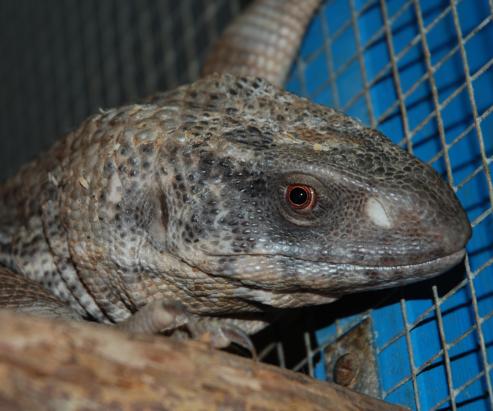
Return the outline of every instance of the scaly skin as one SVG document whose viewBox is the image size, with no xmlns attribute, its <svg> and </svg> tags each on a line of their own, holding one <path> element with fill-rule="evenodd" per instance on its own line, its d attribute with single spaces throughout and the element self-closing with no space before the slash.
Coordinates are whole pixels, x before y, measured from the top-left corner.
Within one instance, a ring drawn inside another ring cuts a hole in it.
<svg viewBox="0 0 493 411">
<path fill-rule="evenodd" d="M 126 106 L 95 115 L 36 162 L 32 163 L 3 187 L 1 197 L 9 214 L 2 236 L 9 244 L 9 257 L 14 259 L 16 270 L 38 282 L 79 311 L 102 321 L 120 321 L 155 299 L 181 302 L 191 313 L 206 316 L 233 316 L 263 311 L 264 306 L 282 308 L 324 303 L 350 292 L 392 286 L 422 279 L 442 272 L 460 261 L 470 230 L 467 218 L 451 189 L 431 169 L 390 142 L 383 135 L 336 111 L 322 107 L 283 91 L 260 79 L 245 79 L 227 75 L 214 75 L 137 105 Z M 316 189 L 318 199 L 314 209 L 308 212 L 293 210 L 284 197 L 288 184 L 305 183 Z"/>
<path fill-rule="evenodd" d="M 112 109 L 93 116 L 0 188 L 0 260 L 12 277 L 27 277 L 31 294 L 39 283 L 39 305 L 46 301 L 45 313 L 54 304 L 44 297 L 47 289 L 54 297 L 72 308 L 72 316 L 91 318 L 101 322 L 125 322 L 128 329 L 136 330 L 134 313 L 150 305 L 164 309 L 162 324 L 151 313 L 145 327 L 172 330 L 192 318 L 224 345 L 229 339 L 224 326 L 253 333 L 264 325 L 270 310 L 326 303 L 350 292 L 395 286 L 427 278 L 445 271 L 462 260 L 471 229 L 466 216 L 453 192 L 431 168 L 400 149 L 380 133 L 339 112 L 310 103 L 257 78 L 216 73 L 194 83 L 151 98 L 143 103 Z M 313 208 L 302 210 L 291 207 L 285 192 L 292 183 L 311 186 L 317 196 Z"/>
<path fill-rule="evenodd" d="M 253 2 L 244 13 L 237 18 L 225 31 L 216 43 L 205 61 L 202 73 L 205 76 L 215 73 L 229 73 L 241 76 L 251 76 L 260 77 L 278 86 L 282 86 L 292 62 L 296 54 L 309 21 L 321 0 L 263 0 Z"/>
</svg>

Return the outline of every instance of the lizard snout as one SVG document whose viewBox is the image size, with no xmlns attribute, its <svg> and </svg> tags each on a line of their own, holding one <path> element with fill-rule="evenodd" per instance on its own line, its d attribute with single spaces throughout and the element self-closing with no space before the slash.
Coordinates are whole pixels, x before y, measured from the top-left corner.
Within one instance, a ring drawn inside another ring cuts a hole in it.
<svg viewBox="0 0 493 411">
<path fill-rule="evenodd" d="M 439 201 L 434 205 L 435 209 L 434 217 L 424 221 L 424 226 L 431 238 L 436 237 L 437 254 L 441 254 L 444 256 L 449 255 L 464 249 L 471 236 L 472 230 L 466 214 L 453 192 L 448 186 L 447 188 L 450 194 L 443 202 Z"/>
<path fill-rule="evenodd" d="M 447 183 L 442 180 L 430 168 L 428 179 L 414 182 L 413 188 L 401 196 L 391 199 L 386 204 L 385 199 L 368 199 L 366 210 L 373 224 L 379 224 L 382 230 L 393 231 L 397 238 L 395 243 L 408 251 L 404 253 L 408 258 L 410 263 L 426 261 L 449 256 L 463 250 L 471 236 L 471 227 L 466 214 L 453 191 Z M 429 184 L 431 179 L 434 184 Z"/>
</svg>

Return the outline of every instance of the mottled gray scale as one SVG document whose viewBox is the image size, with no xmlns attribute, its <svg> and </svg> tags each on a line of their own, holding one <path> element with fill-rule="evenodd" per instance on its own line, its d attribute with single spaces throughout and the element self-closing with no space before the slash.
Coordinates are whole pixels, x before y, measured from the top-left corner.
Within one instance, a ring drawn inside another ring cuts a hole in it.
<svg viewBox="0 0 493 411">
<path fill-rule="evenodd" d="M 28 220 L 27 226 L 19 227 L 15 234 L 11 240 L 11 254 L 13 258 L 13 266 L 16 270 L 27 274 L 28 278 L 38 283 L 62 301 L 67 301 L 76 306 L 76 302 L 64 282 L 59 281 L 58 272 L 48 245 L 45 241 L 42 218 L 38 217 L 34 217 Z"/>
<path fill-rule="evenodd" d="M 60 288 L 65 289 L 66 298 L 58 297 L 63 301 L 70 301 L 72 307 L 81 315 L 88 316 L 99 321 L 103 321 L 107 318 L 95 302 L 90 293 L 87 292 L 85 288 L 80 286 L 80 280 L 73 264 L 71 258 L 68 248 L 66 231 L 63 228 L 58 205 L 55 198 L 50 199 L 46 199 L 42 207 L 43 225 L 44 232 L 49 251 L 46 258 L 51 258 L 55 267 L 52 278 L 47 286 L 49 290 Z"/>
</svg>

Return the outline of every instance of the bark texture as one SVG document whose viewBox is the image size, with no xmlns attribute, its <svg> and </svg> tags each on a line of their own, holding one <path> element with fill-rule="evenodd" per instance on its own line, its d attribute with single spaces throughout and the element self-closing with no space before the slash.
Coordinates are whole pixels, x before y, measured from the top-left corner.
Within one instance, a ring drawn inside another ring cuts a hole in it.
<svg viewBox="0 0 493 411">
<path fill-rule="evenodd" d="M 395 410 L 399 408 L 332 384 L 316 381 L 304 375 L 211 349 L 208 344 L 195 341 L 181 342 L 158 336 L 130 335 L 106 326 L 78 322 L 58 321 L 0 310 L 0 410 L 239 410 Z"/>
</svg>

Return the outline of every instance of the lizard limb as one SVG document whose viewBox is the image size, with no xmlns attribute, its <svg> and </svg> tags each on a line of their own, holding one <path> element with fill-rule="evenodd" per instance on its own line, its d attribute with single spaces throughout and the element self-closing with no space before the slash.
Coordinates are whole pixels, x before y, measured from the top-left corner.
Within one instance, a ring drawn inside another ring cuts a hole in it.
<svg viewBox="0 0 493 411">
<path fill-rule="evenodd" d="M 54 318 L 67 318 L 75 320 L 83 320 L 82 316 L 75 310 L 46 290 L 38 283 L 12 271 L 10 269 L 0 266 L 0 308 L 13 309 L 19 312 L 44 316 Z"/>
<path fill-rule="evenodd" d="M 125 320 L 115 325 L 120 329 L 129 332 L 149 334 L 155 334 L 169 331 L 178 338 L 190 338 L 209 343 L 215 348 L 223 348 L 228 346 L 232 343 L 236 344 L 250 352 L 253 358 L 257 357 L 253 343 L 247 334 L 234 324 L 222 323 L 209 318 L 201 319 L 189 313 L 183 305 L 177 302 L 169 302 L 161 300 L 151 302 Z M 179 330 L 180 328 L 184 328 L 188 331 L 189 335 Z"/>
</svg>

